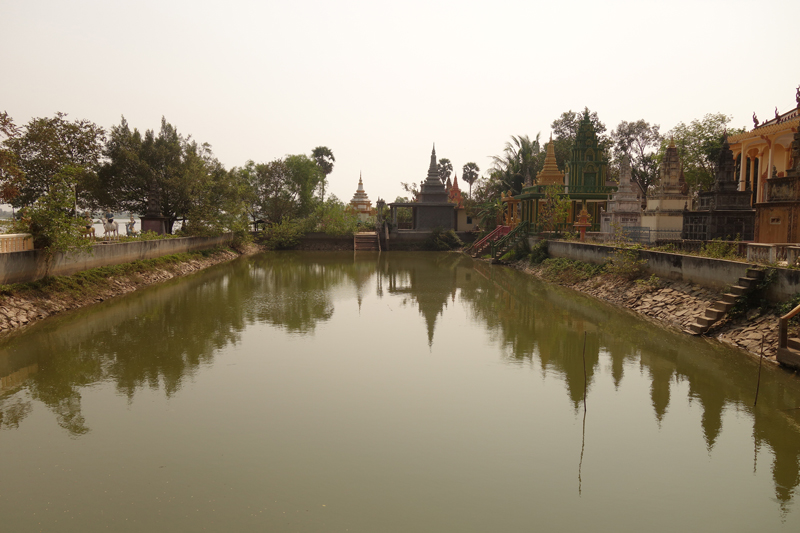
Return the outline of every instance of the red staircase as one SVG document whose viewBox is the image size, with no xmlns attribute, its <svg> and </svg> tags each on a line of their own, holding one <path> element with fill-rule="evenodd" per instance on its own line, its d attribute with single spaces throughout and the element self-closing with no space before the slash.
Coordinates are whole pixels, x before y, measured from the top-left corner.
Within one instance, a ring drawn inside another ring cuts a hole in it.
<svg viewBox="0 0 800 533">
<path fill-rule="evenodd" d="M 477 257 L 484 251 L 491 246 L 492 242 L 496 241 L 509 233 L 512 227 L 508 226 L 498 225 L 494 230 L 475 243 L 469 248 L 468 253 L 473 257 Z"/>
</svg>

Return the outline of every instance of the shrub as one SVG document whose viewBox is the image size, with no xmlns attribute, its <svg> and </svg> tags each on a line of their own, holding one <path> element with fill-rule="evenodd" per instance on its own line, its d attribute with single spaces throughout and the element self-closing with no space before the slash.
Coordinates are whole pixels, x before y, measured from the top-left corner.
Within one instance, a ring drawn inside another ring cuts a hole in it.
<svg viewBox="0 0 800 533">
<path fill-rule="evenodd" d="M 629 248 L 616 248 L 607 262 L 607 266 L 606 270 L 613 275 L 628 280 L 632 280 L 640 276 L 647 261 L 640 258 L 639 254 L 640 246 L 634 246 Z"/>
<path fill-rule="evenodd" d="M 544 279 L 563 284 L 572 284 L 589 279 L 604 272 L 606 265 L 596 265 L 568 259 L 564 258 L 550 258 L 543 261 L 541 274 Z"/>
<path fill-rule="evenodd" d="M 542 239 L 537 242 L 532 246 L 528 255 L 528 259 L 531 264 L 539 264 L 548 258 L 548 240 Z"/>
<path fill-rule="evenodd" d="M 701 250 L 701 255 L 711 258 L 720 259 L 738 259 L 738 253 L 737 255 L 739 238 L 738 235 L 735 242 L 728 242 L 717 239 L 704 243 Z"/>
<path fill-rule="evenodd" d="M 274 250 L 288 249 L 297 245 L 304 234 L 305 224 L 305 220 L 292 220 L 288 218 L 283 218 L 280 223 L 273 224 L 266 229 L 266 236 L 264 243 L 267 248 Z"/>
<path fill-rule="evenodd" d="M 431 235 L 423 241 L 421 248 L 428 251 L 445 251 L 457 249 L 462 247 L 463 243 L 453 230 L 444 231 L 440 228 L 435 228 L 431 233 Z"/>
</svg>

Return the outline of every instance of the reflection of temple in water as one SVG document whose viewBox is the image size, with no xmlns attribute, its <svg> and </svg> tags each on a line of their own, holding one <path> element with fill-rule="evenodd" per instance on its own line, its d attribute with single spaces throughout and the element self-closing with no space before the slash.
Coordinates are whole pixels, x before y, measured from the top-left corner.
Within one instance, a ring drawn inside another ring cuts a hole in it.
<svg viewBox="0 0 800 533">
<path fill-rule="evenodd" d="M 489 265 L 458 254 L 386 254 L 374 255 L 315 254 L 312 261 L 299 254 L 257 256 L 214 271 L 131 295 L 111 306 L 102 305 L 77 314 L 70 320 L 40 325 L 34 335 L 20 336 L 10 349 L 0 347 L 0 430 L 17 428 L 31 412 L 31 400 L 40 401 L 55 414 L 59 424 L 74 436 L 86 433 L 90 428 L 81 411 L 81 388 L 106 379 L 116 384 L 117 390 L 131 399 L 140 388 L 161 389 L 172 396 L 203 363 L 212 363 L 216 350 L 239 341 L 241 331 L 250 324 L 268 324 L 296 334 L 314 334 L 316 324 L 330 319 L 334 312 L 332 290 L 342 285 L 353 286 L 360 306 L 370 294 L 400 296 L 419 309 L 430 347 L 449 306 L 457 300 L 468 310 L 473 326 L 485 329 L 509 360 L 541 365 L 542 376 L 555 375 L 564 380 L 569 399 L 577 410 L 583 398 L 583 342 L 586 334 L 586 372 L 590 386 L 599 378 L 601 368 L 606 368 L 618 389 L 628 369 L 649 377 L 654 421 L 660 426 L 670 415 L 670 403 L 683 400 L 673 387 L 682 382 L 687 384 L 689 400 L 702 409 L 699 431 L 711 454 L 723 433 L 723 412 L 734 407 L 752 417 L 754 448 L 771 450 L 774 457 L 771 467 L 777 501 L 787 510 L 800 482 L 800 409 L 800 394 L 791 374 L 770 373 L 769 386 L 761 388 L 758 408 L 751 410 L 753 390 L 740 384 L 754 384 L 754 365 L 748 361 L 731 361 L 729 351 L 713 348 L 696 357 L 696 340 L 664 330 L 654 337 L 651 325 L 638 319 L 610 319 L 609 306 L 567 290 L 547 285 L 508 269 Z"/>
<path fill-rule="evenodd" d="M 508 269 L 478 263 L 474 268 L 483 284 L 460 287 L 462 299 L 469 301 L 475 316 L 490 330 L 495 331 L 500 345 L 508 347 L 511 357 L 519 360 L 536 358 L 543 367 L 564 377 L 569 397 L 576 409 L 582 400 L 583 390 L 582 356 L 583 334 L 587 333 L 586 359 L 588 383 L 593 383 L 595 369 L 599 368 L 601 352 L 607 355 L 612 380 L 617 388 L 624 378 L 626 365 L 637 361 L 641 371 L 651 379 L 650 397 L 655 420 L 658 425 L 668 416 L 670 404 L 674 399 L 674 384 L 688 382 L 688 397 L 702 408 L 700 430 L 710 454 L 723 431 L 722 418 L 726 408 L 751 409 L 754 391 L 741 388 L 741 383 L 754 383 L 754 365 L 747 360 L 732 361 L 726 349 L 711 347 L 710 352 L 694 356 L 696 346 L 692 338 L 665 330 L 658 336 L 652 336 L 652 326 L 639 319 L 622 322 L 609 320 L 608 306 L 568 290 L 537 282 Z M 772 472 L 776 497 L 785 513 L 800 483 L 800 409 L 800 398 L 793 376 L 783 373 L 774 373 L 770 387 L 761 389 L 758 408 L 752 413 L 754 442 L 756 449 L 766 446 L 774 453 Z M 775 406 L 784 406 L 788 409 L 775 414 Z"/>
</svg>

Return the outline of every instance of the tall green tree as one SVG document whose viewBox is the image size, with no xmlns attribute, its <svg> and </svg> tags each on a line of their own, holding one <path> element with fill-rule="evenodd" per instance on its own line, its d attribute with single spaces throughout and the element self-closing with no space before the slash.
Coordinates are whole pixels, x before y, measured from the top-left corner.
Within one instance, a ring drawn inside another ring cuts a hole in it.
<svg viewBox="0 0 800 533">
<path fill-rule="evenodd" d="M 66 165 L 60 168 L 57 173 L 48 180 L 48 191 L 23 208 L 21 218 L 14 223 L 16 232 L 32 234 L 35 248 L 44 250 L 49 258 L 56 252 L 73 253 L 82 250 L 89 250 L 91 242 L 81 236 L 83 221 L 75 217 L 72 211 L 74 203 L 74 189 L 79 180 L 83 178 L 84 168 Z"/>
<path fill-rule="evenodd" d="M 19 129 L 14 123 L 12 118 L 5 112 L 0 112 L 0 203 L 9 203 L 19 195 L 19 191 L 23 175 L 22 171 L 19 167 L 16 154 L 10 149 L 6 148 L 5 144 L 6 140 L 17 137 L 20 133 Z"/>
<path fill-rule="evenodd" d="M 583 113 L 570 110 L 561 114 L 551 125 L 553 135 L 554 149 L 558 167 L 563 170 L 570 157 L 580 123 L 583 118 Z M 588 113 L 591 122 L 598 137 L 598 141 L 601 148 L 605 153 L 606 159 L 610 159 L 610 153 L 611 141 L 605 133 L 607 128 L 604 123 L 600 121 L 597 112 L 591 111 L 587 107 L 584 111 Z"/>
<path fill-rule="evenodd" d="M 322 175 L 320 182 L 320 198 L 323 203 L 325 200 L 325 191 L 327 184 L 327 177 L 332 172 L 335 160 L 333 153 L 327 146 L 317 146 L 312 152 L 312 157 L 319 168 Z"/>
<path fill-rule="evenodd" d="M 316 204 L 313 194 L 323 177 L 323 174 L 319 167 L 314 160 L 303 154 L 297 155 L 290 155 L 285 158 L 285 163 L 290 173 L 290 189 L 295 197 L 297 204 L 296 208 L 297 210 L 296 215 L 302 217 L 307 216 L 314 208 Z"/>
<path fill-rule="evenodd" d="M 69 121 L 66 114 L 60 112 L 50 118 L 34 118 L 22 129 L 20 134 L 8 137 L 4 142 L 5 147 L 13 152 L 23 177 L 19 182 L 18 193 L 10 202 L 16 207 L 30 205 L 49 192 L 56 176 L 66 166 L 72 167 L 76 178 L 74 185 L 74 204 L 84 207 L 94 205 L 94 192 L 97 185 L 96 172 L 102 152 L 105 134 L 103 128 L 85 119 Z"/>
<path fill-rule="evenodd" d="M 445 183 L 450 176 L 453 170 L 453 166 L 451 161 L 446 158 L 442 158 L 438 160 L 437 166 L 438 174 L 442 182 Z"/>
<path fill-rule="evenodd" d="M 462 168 L 462 179 L 469 184 L 469 196 L 472 197 L 472 187 L 475 182 L 478 178 L 480 169 L 476 163 L 472 162 L 467 162 Z"/>
<path fill-rule="evenodd" d="M 540 132 L 532 140 L 526 135 L 512 136 L 510 141 L 506 143 L 503 154 L 492 157 L 492 166 L 489 170 L 490 177 L 499 184 L 504 192 L 510 190 L 517 195 L 522 189 L 525 182 L 529 176 L 532 181 L 543 166 L 543 151 L 540 142 Z"/>
<path fill-rule="evenodd" d="M 708 190 L 713 185 L 716 173 L 716 165 L 722 146 L 724 133 L 733 117 L 721 113 L 705 114 L 702 119 L 696 119 L 687 124 L 681 122 L 668 132 L 662 142 L 662 155 L 670 138 L 672 138 L 679 152 L 687 184 L 693 192 Z M 727 130 L 729 135 L 742 132 L 742 129 Z"/>
<path fill-rule="evenodd" d="M 641 119 L 633 122 L 621 121 L 616 129 L 612 131 L 610 137 L 613 144 L 613 163 L 618 166 L 622 158 L 627 154 L 630 159 L 632 177 L 637 181 L 642 190 L 646 192 L 648 188 L 655 185 L 658 179 L 658 160 L 657 155 L 662 143 L 662 138 L 659 131 L 660 126 L 656 124 L 652 125 Z"/>
</svg>

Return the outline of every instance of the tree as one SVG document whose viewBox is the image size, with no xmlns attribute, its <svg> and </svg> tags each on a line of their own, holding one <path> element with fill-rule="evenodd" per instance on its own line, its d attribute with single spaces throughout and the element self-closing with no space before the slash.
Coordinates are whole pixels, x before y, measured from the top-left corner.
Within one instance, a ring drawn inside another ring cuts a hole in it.
<svg viewBox="0 0 800 533">
<path fill-rule="evenodd" d="M 450 176 L 453 170 L 453 166 L 450 160 L 446 158 L 440 158 L 437 165 L 438 174 L 442 182 L 445 183 Z"/>
<path fill-rule="evenodd" d="M 565 112 L 551 124 L 552 132 L 554 136 L 554 151 L 556 156 L 557 164 L 560 169 L 564 169 L 570 157 L 580 123 L 583 119 L 583 113 L 570 110 Z M 605 135 L 606 127 L 600 120 L 596 112 L 589 111 L 588 106 L 583 112 L 590 114 L 588 115 L 598 137 L 598 143 L 601 148 L 606 154 L 606 159 L 610 159 L 609 155 L 609 151 L 611 143 L 610 139 Z"/>
<path fill-rule="evenodd" d="M 716 169 L 716 165 L 722 146 L 724 133 L 728 124 L 733 118 L 721 113 L 707 114 L 700 120 L 694 120 L 688 125 L 681 122 L 668 132 L 668 136 L 673 139 L 680 156 L 686 181 L 692 191 L 708 190 L 714 184 Z M 665 137 L 662 141 L 662 155 L 668 141 Z M 729 134 L 739 133 L 745 130 L 729 130 Z"/>
<path fill-rule="evenodd" d="M 413 182 L 409 183 L 405 182 L 401 182 L 401 186 L 404 190 L 410 194 L 411 202 L 415 202 L 417 201 L 420 190 L 416 183 Z"/>
<path fill-rule="evenodd" d="M 541 231 L 556 231 L 559 224 L 565 222 L 571 206 L 571 201 L 569 196 L 563 194 L 562 186 L 556 185 L 550 185 L 545 188 L 545 195 L 543 204 L 539 214 L 539 220 Z"/>
<path fill-rule="evenodd" d="M 24 177 L 18 181 L 18 193 L 11 203 L 16 207 L 31 205 L 50 190 L 56 175 L 64 168 L 68 166 L 81 171 L 72 171 L 75 178 L 73 202 L 85 207 L 93 204 L 94 189 L 97 185 L 95 173 L 101 156 L 105 134 L 104 129 L 89 121 L 82 119 L 70 122 L 66 119 L 67 115 L 60 112 L 51 118 L 33 118 L 23 129 L 21 134 L 8 137 L 3 144 L 15 154 L 17 164 Z"/>
<path fill-rule="evenodd" d="M 9 203 L 19 195 L 19 190 L 23 176 L 22 172 L 18 165 L 16 154 L 11 150 L 3 147 L 7 139 L 16 138 L 19 134 L 19 129 L 14 123 L 12 119 L 6 112 L 1 112 L 0 117 L 0 147 L 0 203 Z"/>
<path fill-rule="evenodd" d="M 163 116 L 158 134 L 148 129 L 143 136 L 136 129 L 131 130 L 123 116 L 120 125 L 112 128 L 104 153 L 107 160 L 99 172 L 102 194 L 98 194 L 99 201 L 110 207 L 141 214 L 146 213 L 152 184 L 156 185 L 159 192 L 161 214 L 166 218 L 166 231 L 172 234 L 175 222 L 181 220 L 185 223 L 184 231 L 205 234 L 239 228 L 244 207 L 243 184 L 235 180 L 236 175 L 228 173 L 214 156 L 209 144 L 196 142 L 190 137 L 183 137 Z"/>
<path fill-rule="evenodd" d="M 312 158 L 314 159 L 322 174 L 322 177 L 320 181 L 320 187 L 321 193 L 320 198 L 323 203 L 325 200 L 325 190 L 327 182 L 327 177 L 332 171 L 335 158 L 331 150 L 327 147 L 323 146 L 318 146 L 312 152 Z"/>
<path fill-rule="evenodd" d="M 473 162 L 468 162 L 463 166 L 462 171 L 462 179 L 468 183 L 470 187 L 469 192 L 470 198 L 472 195 L 472 187 L 474 183 L 478 178 L 480 170 L 477 164 Z"/>
<path fill-rule="evenodd" d="M 644 192 L 651 186 L 656 184 L 658 177 L 658 169 L 657 152 L 661 145 L 662 138 L 659 132 L 660 126 L 656 124 L 652 125 L 641 119 L 634 122 L 622 121 L 611 134 L 611 139 L 613 146 L 614 163 L 618 165 L 624 155 L 628 155 L 630 159 L 632 176 L 638 183 Z"/>
<path fill-rule="evenodd" d="M 48 180 L 48 191 L 22 209 L 20 219 L 14 223 L 15 231 L 32 234 L 35 248 L 44 250 L 49 260 L 55 252 L 69 253 L 90 249 L 91 242 L 81 236 L 83 221 L 73 216 L 72 210 L 74 203 L 74 187 L 82 177 L 84 169 L 80 167 L 64 166 Z"/>
<path fill-rule="evenodd" d="M 512 136 L 510 141 L 506 143 L 503 154 L 492 157 L 493 164 L 489 171 L 491 178 L 502 184 L 502 191 L 512 190 L 514 194 L 520 193 L 529 175 L 532 181 L 543 166 L 543 153 L 540 142 L 540 132 L 535 139 L 531 140 L 527 135 Z"/>
<path fill-rule="evenodd" d="M 299 155 L 290 155 L 285 158 L 285 163 L 289 170 L 290 176 L 290 189 L 297 201 L 296 211 L 296 216 L 302 217 L 308 215 L 313 209 L 315 205 L 313 193 L 323 178 L 323 174 L 316 162 L 305 155 L 301 154 Z"/>
</svg>

